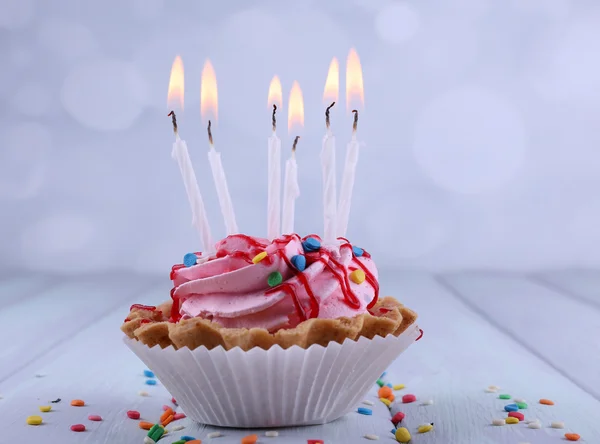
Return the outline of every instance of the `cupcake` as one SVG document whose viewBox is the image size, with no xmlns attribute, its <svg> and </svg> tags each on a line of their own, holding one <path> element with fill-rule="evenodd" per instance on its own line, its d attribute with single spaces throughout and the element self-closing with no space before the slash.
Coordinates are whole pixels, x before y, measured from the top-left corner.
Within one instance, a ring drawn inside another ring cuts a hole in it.
<svg viewBox="0 0 600 444">
<path fill-rule="evenodd" d="M 133 305 L 122 327 L 127 345 L 157 376 L 190 418 L 204 424 L 231 427 L 269 427 L 319 424 L 337 419 L 353 409 L 388 365 L 420 336 L 415 313 L 390 296 L 380 298 L 377 268 L 369 253 L 342 238 L 332 243 L 323 243 L 318 236 L 284 235 L 272 241 L 239 234 L 229 236 L 217 243 L 215 254 L 187 253 L 183 263 L 173 266 L 170 277 L 174 284 L 170 300 L 158 306 Z"/>
</svg>

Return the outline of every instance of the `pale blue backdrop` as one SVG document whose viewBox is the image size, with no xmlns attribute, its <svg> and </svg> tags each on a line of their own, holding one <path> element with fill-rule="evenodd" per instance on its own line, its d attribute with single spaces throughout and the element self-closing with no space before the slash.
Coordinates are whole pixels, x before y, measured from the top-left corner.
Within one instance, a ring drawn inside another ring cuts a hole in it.
<svg viewBox="0 0 600 444">
<path fill-rule="evenodd" d="M 109 0 L 88 2 L 77 0 L 0 0 L 0 266 L 4 269 L 26 269 L 75 273 L 119 269 L 164 273 L 187 252 L 196 250 L 198 242 L 179 172 L 170 155 L 173 138 L 165 104 L 169 74 L 174 55 L 181 54 L 186 70 L 186 114 L 180 118 L 182 135 L 187 139 L 216 236 L 224 234 L 206 155 L 207 143 L 199 112 L 200 73 L 206 57 L 214 63 L 219 87 L 219 122 L 214 135 L 225 166 L 240 228 L 248 234 L 266 234 L 266 144 L 270 126 L 267 92 L 272 75 L 280 75 L 286 100 L 293 80 L 299 80 L 305 99 L 306 127 L 298 149 L 301 196 L 297 204 L 297 227 L 303 233 L 322 231 L 321 186 L 318 154 L 323 131 L 322 93 L 330 59 L 337 56 L 343 76 L 348 49 L 356 47 L 364 70 L 366 106 L 358 127 L 363 142 L 349 230 L 349 238 L 372 252 L 381 266 L 443 270 L 482 268 L 519 270 L 600 265 L 600 10 L 598 0 L 442 0 L 226 1 Z M 340 169 L 351 123 L 343 98 L 332 113 Z M 293 140 L 281 126 L 285 158 Z"/>
</svg>

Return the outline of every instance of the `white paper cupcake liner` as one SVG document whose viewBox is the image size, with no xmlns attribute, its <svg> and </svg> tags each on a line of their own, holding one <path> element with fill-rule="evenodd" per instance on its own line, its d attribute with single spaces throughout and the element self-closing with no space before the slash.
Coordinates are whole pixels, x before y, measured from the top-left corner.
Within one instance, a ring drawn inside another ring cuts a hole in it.
<svg viewBox="0 0 600 444">
<path fill-rule="evenodd" d="M 220 347 L 211 350 L 201 347 L 194 350 L 155 347 L 151 348 L 136 340 L 124 337 L 125 343 L 157 377 L 178 403 L 189 418 L 204 424 L 225 427 L 248 428 L 294 426 L 320 424 L 335 420 L 353 410 L 386 368 L 420 336 L 419 327 L 414 324 L 399 336 L 376 337 L 372 340 L 362 337 L 356 341 L 346 340 L 343 344 L 331 343 L 326 347 L 314 345 L 306 350 L 296 346 L 284 350 L 278 346 L 265 350 L 257 348 L 245 352 L 238 348 L 227 351 Z"/>
</svg>

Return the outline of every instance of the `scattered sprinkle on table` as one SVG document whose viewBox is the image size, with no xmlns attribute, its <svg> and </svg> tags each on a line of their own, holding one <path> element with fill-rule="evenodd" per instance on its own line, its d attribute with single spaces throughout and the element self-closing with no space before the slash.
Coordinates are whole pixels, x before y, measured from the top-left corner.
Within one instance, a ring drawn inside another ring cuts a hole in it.
<svg viewBox="0 0 600 444">
<path fill-rule="evenodd" d="M 379 385 L 381 387 L 385 385 L 385 382 L 383 380 L 379 379 L 376 381 L 377 385 Z"/>
<path fill-rule="evenodd" d="M 509 404 L 504 407 L 504 409 L 507 413 L 508 412 L 518 411 L 519 409 L 517 405 L 515 404 Z"/>
<path fill-rule="evenodd" d="M 192 441 L 188 441 L 187 444 L 202 444 L 201 440 L 196 439 Z"/>
<path fill-rule="evenodd" d="M 512 397 L 508 394 L 501 394 L 497 397 L 500 399 L 509 399 Z"/>
<path fill-rule="evenodd" d="M 403 427 L 396 429 L 395 436 L 396 440 L 401 443 L 407 443 L 411 440 L 411 436 L 407 428 Z"/>
<path fill-rule="evenodd" d="M 397 384 L 392 386 L 393 390 L 401 390 L 405 388 L 405 385 L 403 384 Z"/>
<path fill-rule="evenodd" d="M 541 429 L 542 426 L 540 422 L 532 422 L 528 424 L 528 427 L 532 429 Z"/>
<path fill-rule="evenodd" d="M 207 438 L 211 439 L 214 438 L 220 437 L 222 436 L 220 432 L 216 431 L 218 432 L 212 432 L 207 435 Z"/>
<path fill-rule="evenodd" d="M 241 444 L 254 444 L 257 442 L 258 438 L 259 437 L 255 434 L 251 434 L 253 435 L 248 435 L 243 437 L 241 440 Z"/>
<path fill-rule="evenodd" d="M 389 407 L 391 405 L 391 401 L 388 399 L 384 398 L 380 398 L 380 401 L 384 403 L 385 405 Z"/>
<path fill-rule="evenodd" d="M 506 423 L 505 419 L 504 419 L 497 418 L 492 420 L 492 425 L 497 426 L 502 426 L 506 424 Z"/>
<path fill-rule="evenodd" d="M 88 420 L 93 421 L 102 421 L 102 417 L 99 415 L 89 415 L 88 418 Z"/>
<path fill-rule="evenodd" d="M 392 396 L 393 392 L 391 388 L 387 386 L 382 386 L 378 391 L 378 397 L 381 398 L 388 398 L 391 394 Z"/>
<path fill-rule="evenodd" d="M 431 424 L 424 424 L 419 426 L 417 431 L 419 432 L 417 433 L 426 433 L 432 430 L 433 428 L 433 423 L 429 423 Z"/>
<path fill-rule="evenodd" d="M 551 427 L 554 428 L 559 429 L 563 429 L 564 427 L 564 422 L 560 421 L 554 421 L 551 423 Z"/>
<path fill-rule="evenodd" d="M 152 379 L 149 379 L 145 381 L 145 384 L 150 385 L 155 385 L 157 384 L 156 380 Z"/>
<path fill-rule="evenodd" d="M 498 391 L 495 389 L 487 388 L 484 390 L 488 393 L 495 393 Z"/>
<path fill-rule="evenodd" d="M 32 416 L 28 416 L 26 420 L 26 423 L 29 425 L 38 425 L 42 424 L 42 417 L 40 416 L 34 415 Z"/>
<path fill-rule="evenodd" d="M 385 371 L 381 374 L 380 379 L 382 379 L 386 376 L 387 372 Z"/>
<path fill-rule="evenodd" d="M 192 441 L 196 439 L 197 438 L 190 436 L 184 435 L 180 437 L 180 441 L 181 440 L 185 442 Z"/>
<path fill-rule="evenodd" d="M 165 431 L 164 427 L 159 424 L 154 424 L 149 430 L 147 436 L 153 440 L 154 442 L 158 442 L 162 436 L 163 436 Z"/>
<path fill-rule="evenodd" d="M 572 441 L 577 441 L 580 439 L 580 435 L 576 433 L 567 433 L 564 435 L 567 440 Z"/>
<path fill-rule="evenodd" d="M 128 418 L 136 420 L 140 418 L 141 415 L 140 414 L 138 411 L 130 410 L 126 412 L 126 414 Z"/>
<path fill-rule="evenodd" d="M 522 398 L 514 398 L 514 402 L 517 403 L 526 403 L 526 400 Z"/>
<path fill-rule="evenodd" d="M 426 406 L 433 405 L 434 403 L 434 401 L 432 400 L 427 400 L 423 402 L 422 405 Z"/>
<path fill-rule="evenodd" d="M 308 441 L 307 439 L 307 444 L 324 444 L 324 441 L 319 439 L 309 439 Z"/>
<path fill-rule="evenodd" d="M 276 431 L 267 431 L 266 433 L 265 431 L 265 436 L 268 437 L 276 437 L 280 434 Z"/>
<path fill-rule="evenodd" d="M 391 420 L 394 425 L 396 425 L 402 421 L 405 417 L 405 415 L 404 413 L 399 411 L 393 416 Z"/>
<path fill-rule="evenodd" d="M 175 413 L 173 417 L 174 422 L 175 421 L 177 420 L 186 418 L 186 415 L 183 413 Z"/>
<path fill-rule="evenodd" d="M 371 440 L 377 440 L 380 438 L 376 435 L 372 434 L 368 434 L 364 436 L 366 439 Z"/>
<path fill-rule="evenodd" d="M 500 387 L 495 385 L 491 385 L 487 387 L 489 388 L 488 389 L 497 391 L 500 390 Z"/>
<path fill-rule="evenodd" d="M 357 411 L 359 414 L 368 415 L 372 415 L 372 410 L 368 408 L 360 407 L 357 410 Z"/>
<path fill-rule="evenodd" d="M 49 406 L 40 406 L 39 409 L 41 412 L 50 412 L 52 408 L 52 407 L 48 405 Z"/>
<path fill-rule="evenodd" d="M 61 400 L 61 398 L 57 398 L 57 399 L 49 402 L 53 403 L 59 403 Z"/>
<path fill-rule="evenodd" d="M 145 444 L 156 444 L 154 440 L 147 436 L 145 436 L 143 442 Z"/>
<path fill-rule="evenodd" d="M 527 409 L 528 407 L 528 405 L 524 402 L 515 402 L 515 403 L 519 409 Z"/>
<path fill-rule="evenodd" d="M 171 402 L 176 405 L 178 405 L 178 404 L 175 398 L 173 397 L 172 396 Z"/>
<path fill-rule="evenodd" d="M 70 430 L 76 432 L 84 432 L 86 429 L 85 425 L 81 424 L 75 424 L 70 426 Z"/>
<path fill-rule="evenodd" d="M 146 368 L 143 372 L 143 375 L 148 378 L 154 378 L 155 376 L 155 374 L 151 371 L 147 369 Z"/>
<path fill-rule="evenodd" d="M 138 394 L 139 396 L 143 396 L 145 397 L 149 396 L 149 393 L 145 391 L 139 391 Z"/>
<path fill-rule="evenodd" d="M 508 415 L 508 417 L 512 417 L 516 418 L 520 421 L 524 421 L 524 416 L 522 413 L 518 412 L 509 412 Z"/>
<path fill-rule="evenodd" d="M 518 424 L 519 422 L 519 420 L 517 418 L 513 417 L 509 417 L 505 419 L 506 424 Z"/>
<path fill-rule="evenodd" d="M 85 403 L 84 401 L 79 399 L 74 399 L 76 400 L 72 400 L 70 404 L 72 406 L 80 407 L 85 405 Z"/>
<path fill-rule="evenodd" d="M 530 419 L 525 422 L 528 424 L 536 422 L 540 422 L 540 420 L 536 418 L 532 419 Z"/>
<path fill-rule="evenodd" d="M 363 402 L 362 403 L 369 406 L 373 406 L 375 404 L 372 401 L 368 400 L 363 400 Z"/>
<path fill-rule="evenodd" d="M 554 402 L 552 400 L 548 399 L 540 399 L 539 403 L 545 405 L 554 405 Z"/>
<path fill-rule="evenodd" d="M 179 431 L 184 429 L 186 427 L 182 425 L 175 425 L 170 429 L 173 431 Z M 214 432 L 217 433 L 219 432 Z"/>
<path fill-rule="evenodd" d="M 139 428 L 146 430 L 150 430 L 154 425 L 155 424 L 145 421 L 140 421 L 138 424 Z"/>
<path fill-rule="evenodd" d="M 413 394 L 405 394 L 407 395 L 403 395 L 402 400 L 403 403 L 411 403 L 416 401 L 416 396 Z"/>
</svg>

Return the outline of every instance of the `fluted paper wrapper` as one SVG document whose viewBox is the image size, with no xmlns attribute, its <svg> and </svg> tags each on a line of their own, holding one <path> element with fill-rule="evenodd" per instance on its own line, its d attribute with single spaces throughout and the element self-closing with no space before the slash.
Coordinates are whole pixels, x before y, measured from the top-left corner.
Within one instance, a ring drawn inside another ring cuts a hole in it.
<svg viewBox="0 0 600 444">
<path fill-rule="evenodd" d="M 355 408 L 385 369 L 419 337 L 419 329 L 414 323 L 398 337 L 391 335 L 369 339 L 362 337 L 355 341 L 348 339 L 341 344 L 331 342 L 327 347 L 315 345 L 305 349 L 295 346 L 284 350 L 278 346 L 265 350 L 257 348 L 246 351 L 236 348 L 227 351 L 220 347 L 211 350 L 201 347 L 194 350 L 154 347 L 150 348 L 139 341 L 125 337 L 125 343 L 148 367 L 176 400 L 187 416 L 196 421 L 208 425 L 243 428 L 296 426 L 326 423 L 339 418 Z"/>
</svg>

